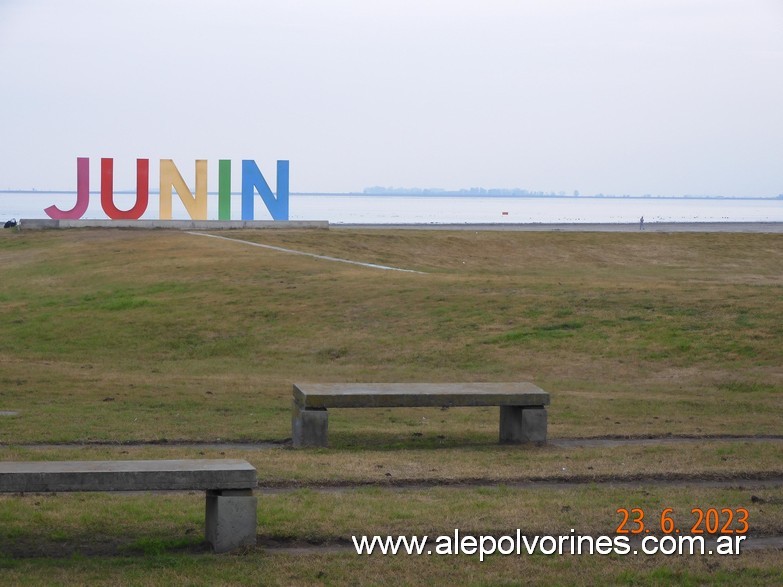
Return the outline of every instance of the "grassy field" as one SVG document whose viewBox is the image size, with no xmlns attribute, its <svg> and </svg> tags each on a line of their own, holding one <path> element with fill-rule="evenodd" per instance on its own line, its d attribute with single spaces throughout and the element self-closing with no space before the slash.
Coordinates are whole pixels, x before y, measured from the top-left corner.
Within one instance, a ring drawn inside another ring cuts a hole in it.
<svg viewBox="0 0 783 587">
<path fill-rule="evenodd" d="M 618 525 L 618 507 L 672 508 L 746 507 L 751 513 L 751 535 L 783 535 L 783 492 L 779 485 L 743 490 L 743 480 L 783 477 L 780 440 L 761 442 L 736 437 L 783 436 L 783 234 L 544 233 L 332 230 L 232 231 L 221 236 L 421 272 L 401 273 L 327 261 L 173 231 L 81 230 L 0 233 L 0 257 L 6 270 L 0 288 L 0 410 L 18 414 L 0 417 L 0 459 L 244 457 L 257 467 L 262 486 L 280 489 L 259 499 L 259 548 L 238 555 L 213 556 L 203 552 L 203 498 L 195 495 L 149 496 L 88 495 L 0 496 L 0 571 L 9 584 L 312 584 L 514 584 L 522 580 L 542 584 L 780 584 L 783 580 L 781 551 L 748 552 L 739 557 L 498 557 L 361 557 L 352 553 L 273 554 L 264 544 L 345 544 L 352 534 L 449 534 L 455 529 L 499 536 L 521 527 L 528 534 L 611 534 Z M 292 382 L 512 381 L 529 380 L 550 392 L 549 437 L 556 439 L 693 437 L 675 442 L 613 446 L 572 443 L 519 447 L 497 445 L 497 408 L 336 410 L 330 416 L 330 449 L 294 451 L 288 446 Z M 514 485 L 536 480 L 584 482 L 555 489 Z M 703 479 L 735 480 L 731 490 L 699 486 Z M 259 443 L 258 451 L 229 447 L 232 442 Z M 660 484 L 667 479 L 692 480 L 693 486 Z"/>
</svg>

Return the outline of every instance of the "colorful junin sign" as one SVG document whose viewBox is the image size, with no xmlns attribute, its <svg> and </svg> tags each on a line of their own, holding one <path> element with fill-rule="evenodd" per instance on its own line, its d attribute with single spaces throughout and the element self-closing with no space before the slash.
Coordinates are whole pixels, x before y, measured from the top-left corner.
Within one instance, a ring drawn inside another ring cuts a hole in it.
<svg viewBox="0 0 783 587">
<path fill-rule="evenodd" d="M 254 193 L 259 193 L 273 220 L 289 220 L 289 160 L 277 160 L 276 197 L 253 160 L 242 160 L 241 220 L 254 220 Z M 195 196 L 190 190 L 171 159 L 160 159 L 160 220 L 172 219 L 172 189 L 176 191 L 191 219 L 207 220 L 207 160 L 195 160 Z M 129 209 L 121 210 L 115 205 L 113 185 L 113 158 L 101 158 L 101 207 L 110 219 L 137 220 L 147 211 L 149 199 L 149 159 L 137 159 L 136 176 L 137 183 L 135 204 Z M 77 198 L 74 207 L 69 210 L 62 210 L 53 205 L 43 210 L 51 219 L 79 219 L 86 213 L 89 202 L 89 158 L 77 158 Z M 231 160 L 219 160 L 218 220 L 231 220 Z"/>
</svg>

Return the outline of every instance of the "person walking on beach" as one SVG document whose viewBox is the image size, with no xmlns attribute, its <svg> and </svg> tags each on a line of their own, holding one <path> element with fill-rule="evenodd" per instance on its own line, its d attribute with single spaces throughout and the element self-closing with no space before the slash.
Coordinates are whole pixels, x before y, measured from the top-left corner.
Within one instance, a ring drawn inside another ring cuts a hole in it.
<svg viewBox="0 0 783 587">
<path fill-rule="evenodd" d="M 640 219 L 640 223 L 639 228 L 640 230 L 644 230 L 644 218 L 643 215 Z"/>
</svg>

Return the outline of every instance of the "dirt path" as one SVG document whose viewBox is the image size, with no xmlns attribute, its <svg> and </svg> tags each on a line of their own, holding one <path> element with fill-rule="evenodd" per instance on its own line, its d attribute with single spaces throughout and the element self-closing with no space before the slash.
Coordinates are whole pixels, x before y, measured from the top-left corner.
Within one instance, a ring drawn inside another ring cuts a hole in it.
<svg viewBox="0 0 783 587">
<path fill-rule="evenodd" d="M 570 438 L 549 438 L 547 444 L 554 447 L 571 448 L 628 446 L 650 446 L 676 444 L 680 443 L 733 442 L 783 443 L 783 435 L 766 435 L 744 436 L 722 435 L 720 436 L 671 436 L 657 437 L 653 436 L 633 437 L 608 436 L 602 437 Z M 20 443 L 12 445 L 0 444 L 0 448 L 11 446 L 30 449 L 51 450 L 68 447 L 113 446 L 163 447 L 167 446 L 198 449 L 221 450 L 269 450 L 291 445 L 290 438 L 279 440 L 270 440 L 254 442 L 222 442 L 179 440 L 141 441 L 100 441 L 60 443 Z"/>
</svg>

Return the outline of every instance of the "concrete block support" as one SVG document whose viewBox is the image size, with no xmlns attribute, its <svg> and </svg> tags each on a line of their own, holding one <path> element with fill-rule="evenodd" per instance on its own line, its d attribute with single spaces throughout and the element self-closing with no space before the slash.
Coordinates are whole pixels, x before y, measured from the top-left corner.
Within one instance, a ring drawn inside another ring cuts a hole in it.
<svg viewBox="0 0 783 587">
<path fill-rule="evenodd" d="M 305 409 L 301 407 L 294 400 L 292 414 L 292 442 L 294 447 L 326 447 L 328 443 L 328 413 L 325 408 L 309 409 Z"/>
<path fill-rule="evenodd" d="M 254 546 L 256 542 L 257 518 L 257 498 L 252 494 L 252 490 L 234 490 L 206 491 L 206 512 L 205 537 L 216 553 L 223 553 L 244 546 Z"/>
<path fill-rule="evenodd" d="M 500 430 L 499 439 L 501 443 L 511 443 L 515 444 L 530 443 L 545 443 L 547 435 L 547 412 L 543 406 L 500 406 Z"/>
</svg>

